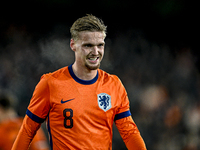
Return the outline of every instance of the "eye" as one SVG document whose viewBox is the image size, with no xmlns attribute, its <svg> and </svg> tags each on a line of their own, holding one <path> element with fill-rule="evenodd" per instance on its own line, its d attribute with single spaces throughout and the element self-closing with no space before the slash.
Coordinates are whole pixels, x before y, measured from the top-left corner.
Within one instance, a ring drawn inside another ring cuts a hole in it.
<svg viewBox="0 0 200 150">
<path fill-rule="evenodd" d="M 93 44 L 85 44 L 84 47 L 88 47 L 88 48 L 93 46 L 91 45 Z"/>
<path fill-rule="evenodd" d="M 103 44 L 99 44 L 98 47 L 104 47 L 104 44 L 102 43 Z"/>
</svg>

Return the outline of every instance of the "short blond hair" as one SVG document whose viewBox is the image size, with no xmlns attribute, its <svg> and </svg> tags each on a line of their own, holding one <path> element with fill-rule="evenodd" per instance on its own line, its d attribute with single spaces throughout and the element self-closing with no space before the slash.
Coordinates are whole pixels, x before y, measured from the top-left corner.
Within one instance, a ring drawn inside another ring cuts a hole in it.
<svg viewBox="0 0 200 150">
<path fill-rule="evenodd" d="M 105 35 L 106 38 L 106 34 L 107 26 L 105 26 L 102 20 L 92 15 L 88 14 L 87 15 L 83 17 L 78 19 L 75 21 L 70 29 L 71 37 L 73 39 L 76 41 L 78 40 L 78 33 L 84 31 L 89 31 L 94 32 L 96 31 L 103 32 Z"/>
</svg>

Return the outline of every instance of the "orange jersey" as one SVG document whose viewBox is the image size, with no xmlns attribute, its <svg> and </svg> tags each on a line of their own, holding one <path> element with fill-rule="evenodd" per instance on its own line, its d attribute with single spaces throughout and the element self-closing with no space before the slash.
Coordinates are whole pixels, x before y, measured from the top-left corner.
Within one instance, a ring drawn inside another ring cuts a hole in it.
<svg viewBox="0 0 200 150">
<path fill-rule="evenodd" d="M 50 138 L 50 144 L 52 149 L 57 150 L 66 149 L 64 150 L 73 149 L 97 149 L 99 150 L 112 149 L 112 132 L 113 122 L 121 119 L 130 117 L 131 115 L 129 108 L 129 101 L 124 87 L 116 75 L 111 75 L 99 69 L 97 70 L 97 74 L 95 78 L 87 81 L 77 78 L 73 72 L 71 64 L 69 67 L 62 68 L 55 72 L 44 75 L 36 87 L 26 113 L 31 119 L 38 123 L 42 123 L 46 119 Z M 138 131 L 131 117 L 129 120 L 132 125 L 127 126 L 128 128 L 133 126 L 138 133 Z M 125 135 L 122 139 L 126 140 Z"/>
<path fill-rule="evenodd" d="M 0 150 L 11 150 L 13 144 L 16 138 L 20 128 L 22 124 L 23 119 L 21 118 L 16 118 L 14 119 L 10 119 L 5 121 L 1 123 L 0 124 Z M 35 136 L 30 146 L 30 149 L 28 150 L 47 150 L 49 149 L 47 144 L 47 140 L 42 130 L 43 129 L 40 129 Z"/>
</svg>

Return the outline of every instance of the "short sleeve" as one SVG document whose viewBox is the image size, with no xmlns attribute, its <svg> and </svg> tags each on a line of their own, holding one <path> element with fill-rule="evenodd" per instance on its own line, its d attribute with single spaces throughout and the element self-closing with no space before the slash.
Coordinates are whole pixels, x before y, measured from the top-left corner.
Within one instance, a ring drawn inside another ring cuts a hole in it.
<svg viewBox="0 0 200 150">
<path fill-rule="evenodd" d="M 117 77 L 118 81 L 118 99 L 120 102 L 119 107 L 115 116 L 114 121 L 130 116 L 131 116 L 130 108 L 129 104 L 129 100 L 127 94 L 127 93 L 120 79 L 118 78 Z"/>
<path fill-rule="evenodd" d="M 43 75 L 40 81 L 35 88 L 35 89 L 26 113 L 30 118 L 36 122 L 41 123 L 45 120 L 49 112 L 50 108 L 50 97 L 48 81 L 48 77 L 47 75 Z"/>
</svg>

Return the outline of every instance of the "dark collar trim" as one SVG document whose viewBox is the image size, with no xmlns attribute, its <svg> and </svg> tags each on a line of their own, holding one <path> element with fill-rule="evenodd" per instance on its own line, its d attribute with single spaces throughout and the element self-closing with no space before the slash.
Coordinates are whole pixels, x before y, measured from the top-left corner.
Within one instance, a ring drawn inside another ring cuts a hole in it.
<svg viewBox="0 0 200 150">
<path fill-rule="evenodd" d="M 72 67 L 72 66 L 71 64 L 68 68 L 70 74 L 75 81 L 81 84 L 88 85 L 95 83 L 97 81 L 99 73 L 98 75 L 98 71 L 97 70 L 97 75 L 91 80 L 83 80 L 78 78 L 74 73 Z"/>
</svg>

